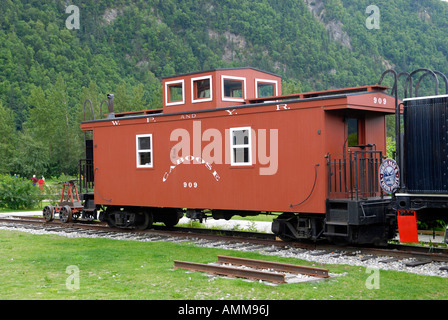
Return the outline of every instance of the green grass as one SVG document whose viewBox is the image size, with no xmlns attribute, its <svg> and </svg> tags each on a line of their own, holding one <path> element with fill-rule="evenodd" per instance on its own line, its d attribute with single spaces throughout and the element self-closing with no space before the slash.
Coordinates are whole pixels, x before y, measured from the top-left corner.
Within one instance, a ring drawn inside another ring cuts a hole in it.
<svg viewBox="0 0 448 320">
<path fill-rule="evenodd" d="M 13 209 L 2 207 L 0 207 L 0 213 L 12 213 L 17 212 L 36 211 L 42 211 L 44 207 L 51 203 L 48 201 L 39 201 L 39 203 L 34 207 L 32 207 L 24 209 Z"/>
<path fill-rule="evenodd" d="M 287 284 L 272 286 L 256 282 L 247 282 L 241 279 L 210 278 L 201 273 L 188 273 L 183 270 L 173 270 L 173 260 L 182 260 L 206 263 L 215 261 L 218 254 L 230 255 L 307 265 L 316 265 L 309 262 L 288 258 L 283 258 L 219 249 L 202 248 L 189 244 L 177 244 L 169 242 L 146 242 L 80 238 L 70 239 L 64 237 L 47 235 L 34 235 L 18 232 L 0 230 L 0 299 L 139 299 L 184 299 L 188 300 L 215 299 L 279 299 L 283 300 L 294 299 L 386 299 L 448 299 L 448 279 L 444 278 L 421 276 L 399 272 L 379 271 L 380 289 L 367 289 L 366 282 L 371 274 L 366 272 L 365 268 L 339 265 L 317 266 L 329 268 L 332 273 L 342 274 L 341 276 L 315 283 Z M 79 269 L 79 289 L 71 290 L 65 285 L 70 276 L 66 271 L 71 265 Z"/>
<path fill-rule="evenodd" d="M 259 221 L 272 222 L 276 217 L 277 219 L 278 215 L 274 215 L 260 214 L 261 215 L 253 216 L 248 216 L 244 217 L 236 215 L 231 218 L 231 220 L 242 220 L 255 221 Z"/>
</svg>

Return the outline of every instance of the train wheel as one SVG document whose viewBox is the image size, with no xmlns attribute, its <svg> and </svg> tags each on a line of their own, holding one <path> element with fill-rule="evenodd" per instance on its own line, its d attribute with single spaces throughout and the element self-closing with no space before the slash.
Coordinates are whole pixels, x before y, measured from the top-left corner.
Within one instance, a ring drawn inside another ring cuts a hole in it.
<svg viewBox="0 0 448 320">
<path fill-rule="evenodd" d="M 100 221 L 105 221 L 108 225 L 110 228 L 116 227 L 115 216 L 115 209 L 112 207 L 107 207 L 104 211 L 104 208 L 102 212 L 100 215 Z"/>
<path fill-rule="evenodd" d="M 292 213 L 282 213 L 280 216 L 273 220 L 271 227 L 272 232 L 279 238 L 283 241 L 287 242 L 290 241 L 296 240 L 291 230 L 295 230 L 297 225 L 297 217 Z"/>
<path fill-rule="evenodd" d="M 106 216 L 105 220 L 109 227 L 113 228 L 116 227 L 115 216 L 113 214 L 110 214 L 106 215 Z"/>
<path fill-rule="evenodd" d="M 70 207 L 66 205 L 62 207 L 59 213 L 60 220 L 64 223 L 67 223 L 71 221 L 72 219 L 72 211 Z"/>
<path fill-rule="evenodd" d="M 183 213 L 179 213 L 177 209 L 166 209 L 166 213 L 163 214 L 162 222 L 168 227 L 172 227 L 179 223 L 180 218 L 183 216 Z"/>
<path fill-rule="evenodd" d="M 43 216 L 47 222 L 54 220 L 54 215 L 55 217 L 54 211 L 55 213 L 54 207 L 51 205 L 47 205 L 43 210 Z"/>
<path fill-rule="evenodd" d="M 136 213 L 136 222 L 135 224 L 137 229 L 142 230 L 147 229 L 152 227 L 153 221 L 153 217 L 152 213 L 148 212 L 140 212 Z"/>
</svg>

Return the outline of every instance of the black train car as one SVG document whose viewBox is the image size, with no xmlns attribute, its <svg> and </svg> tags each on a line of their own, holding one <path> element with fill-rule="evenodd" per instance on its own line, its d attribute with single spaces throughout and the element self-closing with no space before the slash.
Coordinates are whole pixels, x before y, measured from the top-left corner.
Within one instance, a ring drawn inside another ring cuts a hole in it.
<svg viewBox="0 0 448 320">
<path fill-rule="evenodd" d="M 415 220 L 424 221 L 442 220 L 448 222 L 448 83 L 447 79 L 443 74 L 426 69 L 419 69 L 408 75 L 405 87 L 405 97 L 400 105 L 403 111 L 403 133 L 400 132 L 400 126 L 397 126 L 397 145 L 399 145 L 397 159 L 400 169 L 400 185 L 395 194 L 399 228 L 401 220 L 405 228 L 409 228 L 409 223 L 413 221 L 415 225 L 410 227 L 414 235 L 410 237 L 417 238 Z M 421 71 L 426 72 L 418 80 L 415 85 L 415 95 L 417 96 L 421 80 L 425 77 L 432 77 L 434 81 L 435 94 L 431 96 L 415 97 L 407 98 L 408 89 L 412 97 L 412 76 Z M 438 91 L 440 77 L 444 80 L 440 82 L 445 88 L 445 94 L 440 95 Z"/>
</svg>

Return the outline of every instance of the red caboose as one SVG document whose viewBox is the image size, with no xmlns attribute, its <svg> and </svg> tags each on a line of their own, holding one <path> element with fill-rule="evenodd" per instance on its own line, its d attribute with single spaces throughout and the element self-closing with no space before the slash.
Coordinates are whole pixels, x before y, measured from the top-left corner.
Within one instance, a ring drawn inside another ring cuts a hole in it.
<svg viewBox="0 0 448 320">
<path fill-rule="evenodd" d="M 384 241 L 393 233 L 393 217 L 388 214 L 388 201 L 383 195 L 377 181 L 378 167 L 386 153 L 386 115 L 395 112 L 395 99 L 386 93 L 386 87 L 377 85 L 282 96 L 280 76 L 250 68 L 219 69 L 163 79 L 164 95 L 163 110 L 151 110 L 117 114 L 111 112 L 106 119 L 84 121 L 81 125 L 82 131 L 93 131 L 93 140 L 88 151 L 95 185 L 94 199 L 96 206 L 105 206 L 104 218 L 112 226 L 147 228 L 154 221 L 162 221 L 169 225 L 175 225 L 186 209 L 188 217 L 200 218 L 206 215 L 228 219 L 234 215 L 254 215 L 266 212 L 278 213 L 279 217 L 274 221 L 273 231 L 283 239 L 307 238 L 316 239 L 322 236 L 358 243 Z"/>
</svg>

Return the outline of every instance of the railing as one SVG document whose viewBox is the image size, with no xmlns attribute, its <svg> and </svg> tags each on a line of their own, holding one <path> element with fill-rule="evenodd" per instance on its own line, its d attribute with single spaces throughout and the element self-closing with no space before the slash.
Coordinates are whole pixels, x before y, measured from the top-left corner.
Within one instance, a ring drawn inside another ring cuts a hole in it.
<svg viewBox="0 0 448 320">
<path fill-rule="evenodd" d="M 378 176 L 378 170 L 382 160 L 382 151 L 368 151 L 358 151 L 350 152 L 342 156 L 334 156 L 328 155 L 328 187 L 330 199 L 340 199 L 342 198 L 359 200 L 374 197 L 384 197 L 379 185 Z"/>
<path fill-rule="evenodd" d="M 93 160 L 91 159 L 81 159 L 80 161 L 79 159 L 78 178 L 78 182 L 79 190 L 80 192 L 84 192 L 86 193 L 90 191 L 93 191 L 94 185 L 94 179 Z"/>
</svg>

